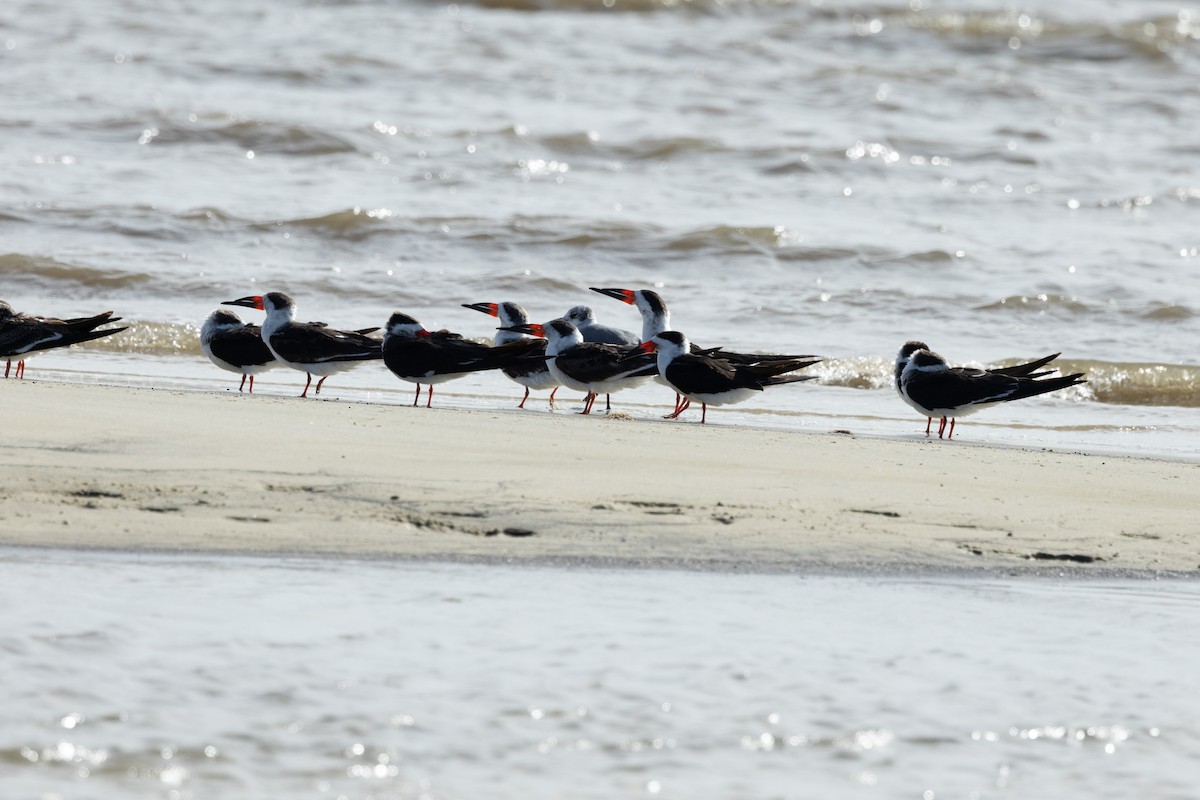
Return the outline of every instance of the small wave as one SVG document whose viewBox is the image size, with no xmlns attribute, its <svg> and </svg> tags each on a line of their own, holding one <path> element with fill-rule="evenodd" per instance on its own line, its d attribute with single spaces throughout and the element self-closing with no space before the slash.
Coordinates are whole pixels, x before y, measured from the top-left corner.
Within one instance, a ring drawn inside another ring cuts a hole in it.
<svg viewBox="0 0 1200 800">
<path fill-rule="evenodd" d="M 49 295 L 77 290 L 102 288 L 108 290 L 136 287 L 152 280 L 151 276 L 138 272 L 133 272 L 110 268 L 95 268 L 62 262 L 52 258 L 15 253 L 0 255 L 0 274 L 8 281 L 21 284 L 28 291 L 35 287 Z"/>
<path fill-rule="evenodd" d="M 694 230 L 669 239 L 663 248 L 669 251 L 691 252 L 701 250 L 714 250 L 722 253 L 735 254 L 746 254 L 772 252 L 778 248 L 791 244 L 795 239 L 784 226 L 735 226 L 719 225 L 712 227 Z"/>
<path fill-rule="evenodd" d="M 691 10 L 709 12 L 744 5 L 749 8 L 757 4 L 752 0 L 745 0 L 741 3 L 724 0 L 475 0 L 475 4 L 488 9 L 530 12 L 567 12 L 646 13 L 680 10 Z"/>
<path fill-rule="evenodd" d="M 231 223 L 242 222 L 240 218 L 222 209 L 214 207 L 200 207 L 176 214 L 177 219 L 190 223 Z"/>
<path fill-rule="evenodd" d="M 831 247 L 805 247 L 797 245 L 778 250 L 774 255 L 782 262 L 833 262 L 849 260 L 861 257 L 861 251 L 855 249 Z"/>
<path fill-rule="evenodd" d="M 613 148 L 615 154 L 629 159 L 652 160 L 663 160 L 682 155 L 688 155 L 696 153 L 709 153 L 726 151 L 727 147 L 718 141 L 706 138 L 682 136 L 684 137 L 674 137 L 642 139 Z"/>
<path fill-rule="evenodd" d="M 1092 397 L 1096 402 L 1126 405 L 1200 407 L 1200 366 L 1084 361 L 1065 361 L 1059 366 L 1060 371 L 1086 372 Z"/>
<path fill-rule="evenodd" d="M 387 208 L 365 209 L 355 207 L 318 216 L 279 220 L 271 222 L 261 222 L 250 224 L 252 229 L 263 231 L 273 231 L 282 227 L 296 227 L 310 230 L 317 233 L 356 240 L 365 238 L 386 228 L 385 221 L 394 216 L 393 212 Z"/>
<path fill-rule="evenodd" d="M 1196 312 L 1187 306 L 1178 304 L 1159 302 L 1153 302 L 1139 311 L 1137 315 L 1146 320 L 1163 321 L 1178 321 L 1189 320 L 1196 316 Z"/>
<path fill-rule="evenodd" d="M 806 370 L 805 374 L 812 374 L 818 376 L 818 380 L 823 384 L 859 389 L 883 389 L 892 386 L 893 361 L 875 357 L 851 357 L 838 359 L 828 359 Z"/>
<path fill-rule="evenodd" d="M 1013 295 L 975 308 L 980 311 L 1007 311 L 1017 313 L 1064 313 L 1068 315 L 1094 315 L 1098 313 L 1096 305 L 1086 303 L 1073 296 L 1053 293 L 1041 293 L 1034 295 Z M 1199 312 L 1184 304 L 1159 301 L 1124 305 L 1112 309 L 1112 313 L 1124 315 L 1147 321 L 1168 323 L 1187 322 L 1195 318 Z"/>
<path fill-rule="evenodd" d="M 127 326 L 127 330 L 119 334 L 90 342 L 86 346 L 103 351 L 158 356 L 203 355 L 199 343 L 199 327 L 194 324 L 141 321 L 124 319 L 118 324 Z"/>
<path fill-rule="evenodd" d="M 267 154 L 281 154 L 293 156 L 317 156 L 358 152 L 358 147 L 338 134 L 305 126 L 283 124 L 265 121 L 239 120 L 222 124 L 207 125 L 203 123 L 187 125 L 163 122 L 156 127 L 146 129 L 139 141 L 148 146 L 155 146 L 202 143 L 227 144 L 239 150 Z"/>
<path fill-rule="evenodd" d="M 1062 311 L 1073 314 L 1083 314 L 1090 313 L 1092 309 L 1085 303 L 1081 302 L 1075 297 L 1060 294 L 1041 293 L 1034 295 L 1013 295 L 1005 297 L 999 300 L 976 307 L 978 311 L 1003 311 L 1043 313 L 1049 310 Z"/>
<path fill-rule="evenodd" d="M 610 141 L 591 131 L 573 131 L 564 133 L 544 135 L 536 138 L 537 143 L 557 153 L 575 156 L 592 156 L 617 160 L 640 161 L 661 161 L 688 155 L 725 152 L 730 148 L 719 140 L 695 136 L 648 137 L 627 141 Z M 516 131 L 521 136 L 524 129 Z M 739 153 L 746 154 L 743 148 Z"/>
</svg>

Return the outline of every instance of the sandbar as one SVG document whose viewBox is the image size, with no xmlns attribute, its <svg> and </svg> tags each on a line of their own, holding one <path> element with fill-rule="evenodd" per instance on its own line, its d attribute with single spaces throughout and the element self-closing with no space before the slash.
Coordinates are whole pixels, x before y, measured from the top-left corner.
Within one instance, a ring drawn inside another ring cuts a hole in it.
<svg viewBox="0 0 1200 800">
<path fill-rule="evenodd" d="M 944 441 L 916 436 L 883 439 L 844 432 L 810 433 L 578 413 L 504 408 L 488 411 L 269 396 L 10 380 L 0 383 L 0 405 L 8 422 L 0 456 L 0 545 L 147 552 L 456 560 L 765 571 L 926 570 L 1069 574 L 1200 575 L 1197 492 L 1200 464 Z"/>
</svg>

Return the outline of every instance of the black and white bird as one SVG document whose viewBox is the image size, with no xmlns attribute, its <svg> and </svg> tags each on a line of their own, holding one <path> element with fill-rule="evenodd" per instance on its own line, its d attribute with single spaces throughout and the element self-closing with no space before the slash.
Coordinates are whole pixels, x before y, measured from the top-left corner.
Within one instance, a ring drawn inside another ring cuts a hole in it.
<svg viewBox="0 0 1200 800">
<path fill-rule="evenodd" d="M 585 305 L 577 305 L 567 310 L 562 318 L 574 325 L 582 336 L 584 342 L 589 342 L 627 346 L 633 346 L 641 343 L 642 339 L 630 331 L 598 323 L 592 308 Z"/>
<path fill-rule="evenodd" d="M 433 332 L 426 330 L 414 317 L 395 311 L 387 321 L 383 342 L 383 360 L 388 369 L 399 378 L 415 383 L 417 387 L 413 405 L 417 406 L 422 384 L 428 385 L 427 407 L 431 407 L 434 384 L 463 377 L 472 372 L 502 368 L 512 365 L 539 365 L 544 363 L 545 344 L 538 339 L 524 338 L 497 346 L 491 346 L 467 339 L 456 333 L 444 330 Z"/>
<path fill-rule="evenodd" d="M 124 331 L 127 327 L 98 330 L 99 326 L 120 321 L 111 311 L 89 317 L 66 319 L 36 316 L 14 311 L 6 301 L 0 301 L 0 357 L 6 360 L 4 377 L 8 379 L 13 359 L 17 362 L 15 377 L 22 380 L 25 372 L 25 361 L 34 355 L 47 350 L 69 346 L 105 337 Z"/>
<path fill-rule="evenodd" d="M 263 340 L 260 327 L 242 320 L 236 313 L 224 308 L 214 310 L 203 323 L 200 333 L 201 348 L 208 358 L 219 368 L 242 375 L 239 393 L 243 390 L 249 377 L 249 392 L 253 393 L 255 375 L 281 365 Z"/>
<path fill-rule="evenodd" d="M 641 341 L 648 341 L 658 334 L 671 329 L 671 316 L 665 300 L 655 291 L 589 287 L 593 291 L 636 307 L 641 314 L 643 323 Z M 734 352 L 721 347 L 705 349 L 691 341 L 690 347 L 693 354 L 712 355 L 735 364 L 751 364 L 778 361 L 788 361 L 814 359 L 821 360 L 818 356 L 807 354 L 761 354 Z M 677 393 L 674 412 L 668 418 L 676 416 L 682 401 Z M 660 376 L 659 381 L 665 384 L 666 380 Z"/>
<path fill-rule="evenodd" d="M 793 374 L 795 371 L 818 363 L 819 359 L 765 362 L 756 364 L 736 363 L 723 359 L 719 354 L 709 355 L 692 352 L 689 339 L 678 331 L 665 331 L 655 335 L 636 349 L 646 352 L 657 352 L 657 370 L 666 382 L 685 398 L 669 418 L 678 417 L 694 400 L 702 403 L 702 425 L 706 422 L 707 405 L 721 406 L 741 402 L 763 391 L 766 387 L 811 380 L 816 376 Z"/>
<path fill-rule="evenodd" d="M 943 438 L 948 418 L 951 424 L 945 438 L 952 438 L 956 419 L 993 405 L 1043 394 L 1086 382 L 1085 373 L 1079 373 L 1049 377 L 1026 377 L 1002 374 L 987 370 L 949 366 L 945 359 L 936 353 L 925 349 L 919 349 L 910 354 L 900 377 L 900 389 L 907 402 L 924 416 L 940 418 L 939 438 Z"/>
<path fill-rule="evenodd" d="M 363 331 L 370 332 L 378 329 L 338 330 L 320 322 L 295 322 L 296 304 L 292 298 L 282 292 L 271 292 L 266 294 L 240 298 L 222 304 L 259 309 L 267 313 L 260 330 L 263 341 L 281 364 L 306 373 L 307 381 L 300 397 L 306 397 L 313 375 L 321 376 L 314 393 L 319 394 L 324 381 L 330 375 L 350 369 L 363 361 L 382 358 L 381 342 L 366 335 Z"/>
<path fill-rule="evenodd" d="M 586 393 L 583 414 L 589 414 L 599 393 L 609 394 L 643 384 L 657 372 L 652 358 L 633 351 L 637 348 L 594 342 L 585 342 L 581 333 L 572 323 L 563 318 L 542 324 L 527 324 L 512 326 L 506 330 L 546 338 L 546 363 L 553 376 L 565 387 Z"/>
<path fill-rule="evenodd" d="M 1052 368 L 1038 372 L 1057 358 L 1062 353 L 1055 353 L 1030 362 L 1004 367 L 985 370 L 995 374 L 1014 377 L 1037 378 L 1052 374 L 1056 369 Z M 902 400 L 919 412 L 921 408 L 907 397 L 901 388 L 901 376 L 912 354 L 919 350 L 933 351 L 928 345 L 920 341 L 910 340 L 901 347 L 894 364 L 894 383 L 896 391 Z M 932 417 L 927 417 L 926 436 L 930 435 Z"/>
<path fill-rule="evenodd" d="M 517 408 L 523 408 L 531 390 L 552 389 L 549 400 L 553 407 L 559 383 L 550 372 L 544 360 L 538 362 L 514 363 L 502 368 L 502 372 L 513 381 L 525 388 L 525 393 Z M 505 328 L 529 323 L 529 316 L 522 306 L 513 302 L 492 303 L 482 302 L 462 305 L 467 308 L 485 313 L 497 318 Z M 524 334 L 498 328 L 493 339 L 494 345 L 499 346 L 522 340 L 534 338 Z M 535 339 L 540 345 L 540 355 L 545 355 L 545 339 Z"/>
</svg>

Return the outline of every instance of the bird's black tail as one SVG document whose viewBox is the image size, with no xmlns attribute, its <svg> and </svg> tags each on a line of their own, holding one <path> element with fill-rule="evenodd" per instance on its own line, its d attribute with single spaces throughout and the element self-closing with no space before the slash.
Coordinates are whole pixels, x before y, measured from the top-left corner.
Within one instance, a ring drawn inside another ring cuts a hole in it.
<svg viewBox="0 0 1200 800">
<path fill-rule="evenodd" d="M 1012 396 L 1005 399 L 1012 400 L 1021 399 L 1063 389 L 1086 382 L 1085 373 L 1076 373 L 1070 375 L 1038 379 L 1024 378 L 1018 378 L 1019 384 L 1018 388 Z"/>
</svg>

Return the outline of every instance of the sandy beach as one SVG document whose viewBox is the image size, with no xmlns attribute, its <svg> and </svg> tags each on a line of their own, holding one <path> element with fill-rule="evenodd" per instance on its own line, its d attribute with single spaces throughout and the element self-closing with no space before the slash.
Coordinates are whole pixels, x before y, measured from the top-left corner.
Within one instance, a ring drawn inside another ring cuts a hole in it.
<svg viewBox="0 0 1200 800">
<path fill-rule="evenodd" d="M 165 552 L 218 552 L 554 562 L 760 570 L 917 568 L 1015 571 L 1194 572 L 1200 569 L 1200 544 L 1194 538 L 1197 464 L 975 445 L 967 441 L 862 438 L 846 432 L 812 434 L 574 414 L 570 410 L 485 412 L 273 397 L 11 381 L 0 385 L 9 430 L 0 454 L 5 490 L 0 502 L 0 544 Z"/>
</svg>

